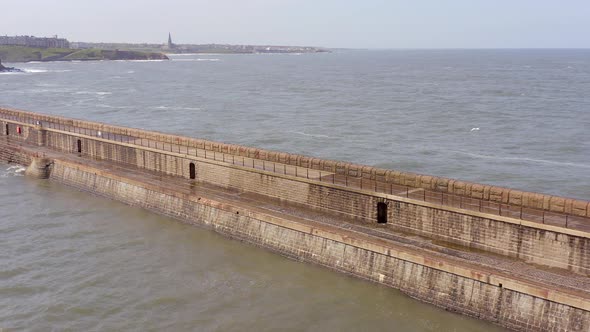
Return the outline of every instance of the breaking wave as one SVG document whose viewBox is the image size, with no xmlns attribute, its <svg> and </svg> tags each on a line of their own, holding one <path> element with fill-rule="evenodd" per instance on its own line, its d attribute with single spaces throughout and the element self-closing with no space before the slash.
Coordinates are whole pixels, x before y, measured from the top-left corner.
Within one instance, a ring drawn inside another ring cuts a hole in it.
<svg viewBox="0 0 590 332">
<path fill-rule="evenodd" d="M 53 70 L 37 68 L 23 68 L 22 70 L 26 73 L 58 73 L 71 72 L 71 70 L 67 69 L 57 69 Z"/>
<path fill-rule="evenodd" d="M 11 166 L 4 170 L 0 173 L 0 177 L 22 176 L 23 176 L 26 169 L 25 167 L 18 165 L 13 165 L 15 166 Z"/>
</svg>

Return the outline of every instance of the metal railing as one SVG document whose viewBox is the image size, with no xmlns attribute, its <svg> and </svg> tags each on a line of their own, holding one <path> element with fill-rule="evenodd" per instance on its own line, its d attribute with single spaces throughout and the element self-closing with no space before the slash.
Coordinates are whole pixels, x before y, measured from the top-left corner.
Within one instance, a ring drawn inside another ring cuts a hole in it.
<svg viewBox="0 0 590 332">
<path fill-rule="evenodd" d="M 275 173 L 303 178 L 359 190 L 367 190 L 451 207 L 551 225 L 582 230 L 590 231 L 590 218 L 507 204 L 453 194 L 368 179 L 292 165 L 222 152 L 208 150 L 203 148 L 190 147 L 186 145 L 173 144 L 150 139 L 106 132 L 58 123 L 45 121 L 41 123 L 33 117 L 17 116 L 0 112 L 0 117 L 11 121 L 34 125 L 42 125 L 43 127 L 75 134 L 95 137 L 105 140 L 124 143 L 169 152 L 192 156 Z"/>
</svg>

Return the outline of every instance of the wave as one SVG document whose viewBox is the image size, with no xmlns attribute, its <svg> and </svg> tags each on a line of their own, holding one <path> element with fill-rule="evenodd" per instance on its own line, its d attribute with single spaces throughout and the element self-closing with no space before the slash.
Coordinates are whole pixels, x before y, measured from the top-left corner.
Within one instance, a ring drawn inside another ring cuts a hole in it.
<svg viewBox="0 0 590 332">
<path fill-rule="evenodd" d="M 321 134 L 309 134 L 302 132 L 292 132 L 292 133 L 308 137 L 321 138 L 335 138 L 330 136 Z"/>
<path fill-rule="evenodd" d="M 112 92 L 106 92 L 98 91 L 100 92 L 84 91 L 78 91 L 73 93 L 73 94 L 78 95 L 112 95 Z"/>
<path fill-rule="evenodd" d="M 195 59 L 174 59 L 171 61 L 188 62 L 198 62 L 207 61 L 214 62 L 221 61 L 220 59 L 216 58 L 199 58 Z"/>
<path fill-rule="evenodd" d="M 49 72 L 49 70 L 43 69 L 35 69 L 27 68 L 23 68 L 22 70 L 27 73 L 45 73 Z"/>
<path fill-rule="evenodd" d="M 65 69 L 57 69 L 53 70 L 38 68 L 23 68 L 22 70 L 26 73 L 33 73 L 31 74 L 40 73 L 59 73 L 70 72 L 73 70 Z"/>
<path fill-rule="evenodd" d="M 195 110 L 197 111 L 202 109 L 197 107 L 193 107 L 167 106 L 156 106 L 158 107 L 154 107 L 154 109 L 163 110 Z"/>
<path fill-rule="evenodd" d="M 0 172 L 0 177 L 23 176 L 26 169 L 25 167 L 19 165 L 15 165 L 9 167 L 1 173 Z"/>
<path fill-rule="evenodd" d="M 113 60 L 116 62 L 161 62 L 166 61 L 168 60 L 158 59 L 154 59 L 152 60 Z M 104 61 L 103 59 L 102 61 Z"/>
<path fill-rule="evenodd" d="M 116 109 L 131 109 L 136 107 L 134 106 L 114 106 L 106 104 L 96 104 L 96 106 L 101 108 Z"/>
<path fill-rule="evenodd" d="M 532 163 L 537 163 L 553 165 L 574 167 L 585 168 L 590 168 L 590 164 L 585 164 L 566 162 L 562 162 L 550 160 L 536 159 L 532 158 L 514 157 L 505 157 L 490 155 L 486 155 L 466 152 L 462 151 L 452 150 L 447 150 L 450 152 L 470 156 L 475 158 L 486 159 L 501 160 L 518 161 Z"/>
<path fill-rule="evenodd" d="M 21 75 L 26 74 L 26 72 L 0 72 L 0 75 Z"/>
</svg>

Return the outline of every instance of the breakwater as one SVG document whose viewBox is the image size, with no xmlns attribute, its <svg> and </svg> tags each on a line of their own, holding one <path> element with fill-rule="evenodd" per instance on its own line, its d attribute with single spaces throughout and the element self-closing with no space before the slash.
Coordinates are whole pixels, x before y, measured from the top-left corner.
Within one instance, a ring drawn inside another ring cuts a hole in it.
<svg viewBox="0 0 590 332">
<path fill-rule="evenodd" d="M 588 331 L 588 325 L 588 202 L 361 166 L 101 124 L 3 109 L 0 115 L 4 135 L 0 148 L 0 158 L 26 164 L 36 163 L 30 172 L 88 191 L 172 216 L 183 221 L 206 226 L 226 235 L 256 244 L 295 258 L 316 263 L 397 288 L 412 296 L 448 309 L 484 319 L 518 330 L 555 330 Z"/>
</svg>

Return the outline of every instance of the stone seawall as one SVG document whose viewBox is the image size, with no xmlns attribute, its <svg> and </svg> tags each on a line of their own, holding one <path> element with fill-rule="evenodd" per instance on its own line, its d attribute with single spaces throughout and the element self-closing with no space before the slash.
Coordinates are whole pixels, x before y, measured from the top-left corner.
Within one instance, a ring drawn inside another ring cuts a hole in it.
<svg viewBox="0 0 590 332">
<path fill-rule="evenodd" d="M 194 164 L 195 180 L 241 191 L 254 193 L 353 218 L 362 223 L 374 223 L 377 218 L 377 203 L 387 204 L 387 227 L 394 229 L 480 250 L 496 253 L 551 267 L 564 268 L 580 274 L 590 275 L 590 234 L 584 232 L 473 211 L 391 195 L 364 190 L 358 190 L 309 179 L 243 167 L 225 162 L 201 158 L 182 153 L 168 152 L 152 148 L 139 147 L 130 142 L 112 142 L 96 137 L 48 130 L 44 137 L 47 146 L 53 149 L 131 165 L 141 168 L 190 179 L 190 164 Z M 31 137 L 36 137 L 37 132 L 31 128 Z"/>
<path fill-rule="evenodd" d="M 381 182 L 373 181 L 370 188 L 344 186 L 334 180 L 339 171 L 362 179 L 377 180 L 382 171 L 367 167 L 351 173 L 355 165 L 336 162 L 334 168 L 324 167 L 331 162 L 278 153 L 89 122 L 0 109 L 0 125 L 4 134 L 0 139 L 0 160 L 29 165 L 28 173 L 40 178 L 47 177 L 75 188 L 148 209 L 190 223 L 209 227 L 222 234 L 268 248 L 290 257 L 318 264 L 399 289 L 411 296 L 447 309 L 491 321 L 509 328 L 525 331 L 590 331 L 590 231 L 562 227 L 516 218 L 514 214 L 496 215 L 482 209 L 482 202 L 494 195 L 481 196 L 479 211 L 447 204 L 442 200 L 429 201 L 405 197 L 398 192 L 377 190 Z M 566 216 L 583 218 L 580 206 L 589 207 L 589 202 L 564 199 Z M 550 204 L 541 208 L 555 213 L 558 199 L 548 195 Z M 385 181 L 391 180 L 391 171 L 385 171 Z M 270 207 L 260 208 L 259 203 Z"/>
<path fill-rule="evenodd" d="M 569 214 L 573 216 L 590 217 L 590 202 L 581 200 L 542 194 L 446 178 L 378 168 L 339 161 L 328 160 L 306 156 L 266 150 L 187 137 L 105 124 L 11 109 L 0 108 L 0 115 L 11 117 L 22 120 L 26 119 L 32 123 L 37 121 L 55 123 L 61 126 L 113 133 L 118 135 L 129 136 L 188 147 L 199 148 L 214 152 L 226 153 L 237 156 L 242 156 L 306 168 L 325 171 L 357 178 L 378 181 L 382 183 L 418 188 L 470 198 L 487 200 L 499 204 L 508 204 L 525 208 L 538 209 L 549 212 Z"/>
<path fill-rule="evenodd" d="M 351 238 L 338 231 L 316 228 L 242 210 L 212 200 L 168 192 L 84 166 L 57 162 L 51 176 L 52 180 L 89 192 L 137 206 L 190 223 L 208 227 L 224 235 L 260 246 L 299 260 L 318 264 L 398 289 L 413 297 L 446 309 L 493 322 L 508 328 L 526 331 L 590 331 L 590 311 L 573 307 L 526 294 L 509 288 L 519 288 L 518 282 L 466 269 L 459 266 L 449 266 L 416 253 L 397 251 L 382 244 L 358 236 Z"/>
</svg>

